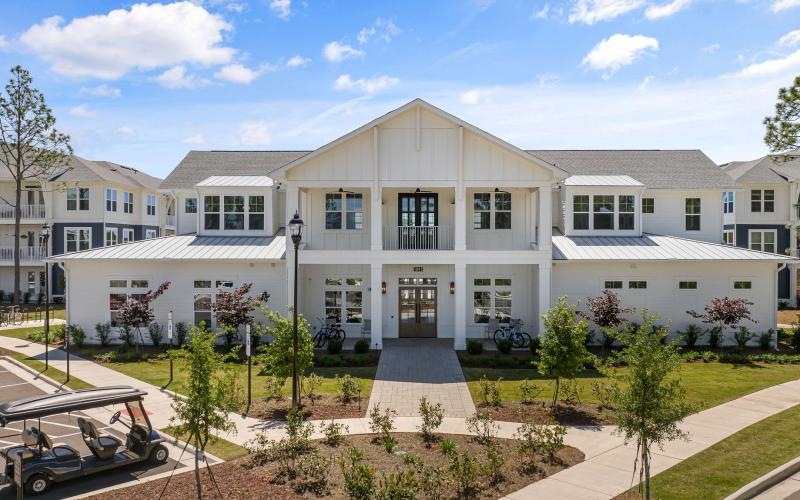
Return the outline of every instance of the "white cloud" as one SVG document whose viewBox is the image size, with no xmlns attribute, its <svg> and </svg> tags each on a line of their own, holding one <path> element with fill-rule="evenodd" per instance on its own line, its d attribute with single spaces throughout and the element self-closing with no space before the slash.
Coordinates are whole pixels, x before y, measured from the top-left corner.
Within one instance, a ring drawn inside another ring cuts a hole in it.
<svg viewBox="0 0 800 500">
<path fill-rule="evenodd" d="M 278 17 L 282 19 L 288 19 L 291 15 L 291 0 L 271 0 L 269 4 L 270 10 Z"/>
<path fill-rule="evenodd" d="M 544 73 L 536 75 L 536 79 L 540 87 L 551 87 L 556 85 L 559 83 L 560 79 L 558 75 L 553 73 Z"/>
<path fill-rule="evenodd" d="M 365 27 L 360 30 L 357 36 L 358 43 L 362 45 L 366 43 L 374 36 L 378 39 L 387 43 L 391 42 L 393 37 L 402 33 L 402 30 L 394 24 L 393 20 L 385 20 L 379 17 L 371 26 Z"/>
<path fill-rule="evenodd" d="M 193 75 L 187 74 L 186 67 L 182 65 L 178 65 L 171 68 L 156 77 L 156 81 L 163 87 L 174 89 L 179 88 L 192 88 L 195 84 L 195 79 Z"/>
<path fill-rule="evenodd" d="M 792 47 L 796 45 L 800 44 L 800 29 L 798 30 L 794 30 L 782 36 L 778 41 L 778 45 L 784 47 Z"/>
<path fill-rule="evenodd" d="M 205 140 L 203 135 L 199 133 L 185 138 L 182 141 L 183 144 L 196 145 L 200 145 L 205 143 Z"/>
<path fill-rule="evenodd" d="M 363 50 L 353 48 L 353 47 L 347 44 L 342 44 L 336 41 L 334 41 L 325 45 L 323 49 L 323 55 L 328 61 L 337 63 L 348 59 L 365 55 Z"/>
<path fill-rule="evenodd" d="M 218 71 L 214 75 L 215 78 L 233 83 L 246 84 L 250 84 L 263 73 L 263 69 L 254 70 L 237 63 L 224 66 Z"/>
<path fill-rule="evenodd" d="M 245 3 L 235 2 L 231 2 L 226 5 L 226 9 L 231 12 L 240 13 L 244 12 L 247 8 L 247 4 Z"/>
<path fill-rule="evenodd" d="M 286 66 L 290 68 L 303 67 L 307 65 L 311 62 L 311 58 L 306 58 L 300 55 L 295 55 L 287 61 Z"/>
<path fill-rule="evenodd" d="M 744 68 L 735 74 L 735 76 L 744 77 L 760 77 L 784 74 L 800 71 L 800 48 L 794 52 L 783 57 L 776 58 L 757 63 L 752 64 Z"/>
<path fill-rule="evenodd" d="M 547 19 L 550 12 L 550 4 L 546 4 L 538 10 L 535 11 L 532 15 L 533 18 L 538 19 Z"/>
<path fill-rule="evenodd" d="M 105 14 L 73 19 L 68 24 L 59 16 L 47 18 L 31 27 L 21 35 L 20 40 L 23 46 L 50 63 L 54 72 L 71 77 L 92 77 L 104 79 L 117 79 L 135 68 L 147 70 L 184 63 L 203 65 L 223 64 L 229 62 L 235 53 L 235 49 L 222 46 L 224 33 L 234 28 L 223 19 L 190 2 L 186 1 L 168 4 L 135 4 L 129 10 L 117 9 Z"/>
<path fill-rule="evenodd" d="M 9 43 L 7 39 L 4 35 L 0 35 L 0 50 L 4 49 L 8 47 Z"/>
<path fill-rule="evenodd" d="M 266 123 L 262 121 L 251 121 L 241 123 L 239 127 L 239 143 L 246 146 L 261 146 L 268 145 L 271 139 L 269 131 Z"/>
<path fill-rule="evenodd" d="M 93 87 L 83 87 L 80 89 L 80 93 L 95 96 L 102 97 L 106 97 L 119 98 L 121 95 L 121 90 L 117 88 L 109 86 L 105 84 L 103 84 Z"/>
<path fill-rule="evenodd" d="M 578 22 L 591 25 L 597 22 L 611 20 L 619 16 L 639 8 L 644 4 L 644 0 L 577 0 L 570 12 L 568 19 L 569 23 L 576 23 Z"/>
<path fill-rule="evenodd" d="M 704 47 L 703 47 L 702 51 L 706 53 L 712 54 L 719 50 L 721 44 L 715 43 L 708 46 Z"/>
<path fill-rule="evenodd" d="M 794 7 L 800 6 L 800 0 L 774 0 L 770 9 L 774 12 L 778 12 Z"/>
<path fill-rule="evenodd" d="M 657 5 L 652 5 L 647 8 L 644 15 L 651 20 L 655 20 L 671 16 L 676 14 L 690 5 L 693 0 L 673 0 L 667 4 Z"/>
<path fill-rule="evenodd" d="M 652 75 L 648 75 L 642 80 L 637 88 L 637 92 L 643 93 L 647 91 L 649 84 L 656 78 Z"/>
<path fill-rule="evenodd" d="M 373 94 L 394 86 L 399 82 L 398 78 L 384 75 L 376 76 L 368 79 L 362 78 L 353 80 L 349 74 L 343 74 L 337 78 L 334 84 L 334 90 L 341 91 L 360 91 L 369 94 Z"/>
<path fill-rule="evenodd" d="M 97 116 L 97 112 L 88 108 L 86 104 L 81 104 L 77 106 L 70 109 L 69 113 L 74 116 L 81 118 L 93 118 Z"/>
<path fill-rule="evenodd" d="M 134 129 L 128 126 L 121 126 L 116 129 L 117 134 L 124 137 L 132 137 L 136 135 L 136 133 Z"/>
<path fill-rule="evenodd" d="M 490 89 L 483 89 L 478 88 L 467 91 L 460 94 L 459 99 L 461 103 L 469 105 L 473 105 L 486 100 L 490 96 L 492 92 Z"/>
<path fill-rule="evenodd" d="M 659 49 L 659 42 L 654 38 L 642 35 L 615 34 L 610 37 L 601 41 L 584 57 L 582 64 L 599 71 L 604 71 L 603 78 L 607 79 L 622 67 L 633 63 L 642 56 Z"/>
</svg>

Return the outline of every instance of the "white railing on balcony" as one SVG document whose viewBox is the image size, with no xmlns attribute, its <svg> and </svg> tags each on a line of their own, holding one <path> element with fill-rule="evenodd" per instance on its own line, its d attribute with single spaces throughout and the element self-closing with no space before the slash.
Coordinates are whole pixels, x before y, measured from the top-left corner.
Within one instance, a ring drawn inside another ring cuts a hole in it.
<svg viewBox="0 0 800 500">
<path fill-rule="evenodd" d="M 21 215 L 23 219 L 42 219 L 46 218 L 44 205 L 21 205 Z M 15 210 L 13 206 L 6 204 L 0 204 L 0 219 L 9 220 L 13 220 L 15 216 Z"/>
<path fill-rule="evenodd" d="M 451 250 L 454 248 L 453 243 L 453 228 L 449 226 L 398 226 L 394 227 L 385 227 L 383 235 L 383 250 Z"/>
<path fill-rule="evenodd" d="M 45 256 L 45 252 L 43 247 L 38 247 L 20 246 L 20 261 L 33 261 L 40 260 Z M 0 261 L 14 261 L 14 247 L 0 247 Z"/>
</svg>

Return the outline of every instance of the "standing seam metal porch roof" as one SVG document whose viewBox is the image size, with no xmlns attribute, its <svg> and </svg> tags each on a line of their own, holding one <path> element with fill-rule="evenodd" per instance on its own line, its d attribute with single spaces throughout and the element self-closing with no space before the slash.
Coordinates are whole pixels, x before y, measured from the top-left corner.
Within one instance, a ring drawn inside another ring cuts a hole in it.
<svg viewBox="0 0 800 500">
<path fill-rule="evenodd" d="M 189 235 L 169 236 L 137 241 L 129 243 L 74 252 L 53 256 L 45 260 L 51 262 L 58 262 L 80 260 L 194 260 L 198 261 L 209 260 L 268 260 L 280 260 L 284 258 L 286 239 L 282 231 L 273 237 L 235 236 L 205 236 Z"/>
<path fill-rule="evenodd" d="M 757 251 L 720 244 L 663 235 L 645 234 L 640 237 L 610 236 L 553 236 L 552 258 L 556 261 L 601 261 L 605 260 L 628 261 L 632 260 L 653 261 L 764 261 L 785 262 L 799 260 L 788 256 Z"/>
</svg>

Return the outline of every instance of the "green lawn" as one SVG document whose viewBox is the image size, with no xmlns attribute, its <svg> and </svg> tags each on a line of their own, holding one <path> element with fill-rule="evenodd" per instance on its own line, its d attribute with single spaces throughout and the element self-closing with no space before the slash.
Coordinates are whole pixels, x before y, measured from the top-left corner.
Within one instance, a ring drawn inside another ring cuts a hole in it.
<svg viewBox="0 0 800 500">
<path fill-rule="evenodd" d="M 150 361 L 102 364 L 104 366 L 159 387 L 165 386 L 169 379 L 169 361 L 152 360 Z M 319 394 L 335 394 L 337 390 L 335 375 L 349 374 L 359 381 L 362 391 L 362 397 L 368 397 L 371 391 L 373 381 L 377 367 L 347 367 L 323 368 L 314 368 L 313 372 L 324 378 L 319 390 Z M 174 365 L 174 380 L 167 388 L 180 394 L 185 390 L 186 376 L 183 360 L 175 360 Z M 265 377 L 259 374 L 259 367 L 253 365 L 252 372 L 252 392 L 254 398 L 266 397 L 265 382 Z M 247 378 L 247 365 L 235 365 L 239 377 L 239 381 L 246 390 Z M 291 391 L 289 380 L 284 388 L 285 395 L 290 395 Z"/>
<path fill-rule="evenodd" d="M 245 448 L 222 438 L 212 437 L 206 445 L 206 451 L 226 461 L 230 461 L 248 454 L 248 450 Z M 168 434 L 179 439 L 183 439 L 183 437 L 176 434 L 174 426 L 168 426 L 162 430 Z M 178 457 L 172 457 L 176 459 Z"/>
<path fill-rule="evenodd" d="M 800 404 L 752 425 L 652 478 L 651 483 L 653 498 L 664 500 L 694 498 L 723 498 L 752 481 L 800 455 L 800 440 L 794 438 L 800 418 Z M 632 499 L 641 497 L 634 489 L 623 497 Z"/>
<path fill-rule="evenodd" d="M 680 374 L 689 399 L 700 404 L 702 409 L 712 407 L 764 388 L 800 378 L 800 365 L 759 364 L 739 365 L 724 363 L 682 363 Z M 474 400 L 480 400 L 479 385 L 478 381 L 485 372 L 488 379 L 496 380 L 499 376 L 504 379 L 500 384 L 501 398 L 509 401 L 521 399 L 518 388 L 519 382 L 527 377 L 539 383 L 544 390 L 541 399 L 552 398 L 553 381 L 540 376 L 536 370 L 509 369 L 463 368 Z M 593 383 L 605 379 L 598 371 L 586 370 L 577 380 L 581 402 L 597 402 L 592 390 Z"/>
<path fill-rule="evenodd" d="M 12 329 L 0 330 L 0 336 L 2 336 L 20 339 L 25 339 L 30 332 L 38 331 L 42 330 L 42 327 L 29 327 L 25 328 L 20 328 Z"/>
</svg>

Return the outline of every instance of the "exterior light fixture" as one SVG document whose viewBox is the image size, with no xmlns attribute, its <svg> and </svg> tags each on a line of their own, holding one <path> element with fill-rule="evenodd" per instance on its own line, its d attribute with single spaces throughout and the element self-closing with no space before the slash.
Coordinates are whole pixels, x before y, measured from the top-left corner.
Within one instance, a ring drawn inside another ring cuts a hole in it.
<svg viewBox="0 0 800 500">
<path fill-rule="evenodd" d="M 387 285 L 385 281 L 381 283 L 381 290 L 382 294 L 386 294 L 387 292 Z"/>
<path fill-rule="evenodd" d="M 454 294 L 455 292 L 455 283 L 451 281 L 450 283 L 449 290 L 450 294 Z"/>
</svg>

